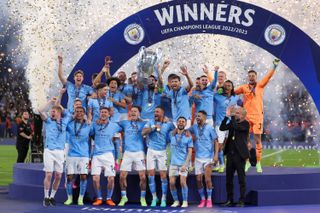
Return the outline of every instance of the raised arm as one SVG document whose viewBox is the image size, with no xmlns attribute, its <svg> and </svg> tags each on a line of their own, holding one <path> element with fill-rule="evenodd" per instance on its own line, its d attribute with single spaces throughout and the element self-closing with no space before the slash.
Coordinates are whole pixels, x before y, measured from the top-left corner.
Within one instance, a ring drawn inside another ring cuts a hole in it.
<svg viewBox="0 0 320 213">
<path fill-rule="evenodd" d="M 112 63 L 111 58 L 110 56 L 106 56 L 105 59 L 105 64 L 94 80 L 93 82 L 94 86 L 96 86 L 101 83 L 101 81 L 103 74 L 105 74 L 106 78 L 107 79 L 111 77 L 110 70 L 110 64 Z"/>
<path fill-rule="evenodd" d="M 188 86 L 185 88 L 188 93 L 193 86 L 193 83 L 189 74 L 186 66 L 181 66 L 180 69 L 181 69 L 180 73 L 186 77 L 188 81 Z"/>
<path fill-rule="evenodd" d="M 273 69 L 270 70 L 258 84 L 261 87 L 265 87 L 268 83 L 274 74 L 277 67 L 280 61 L 279 59 L 275 59 L 273 62 Z"/>
<path fill-rule="evenodd" d="M 65 85 L 67 84 L 67 80 L 66 79 L 63 75 L 62 65 L 63 59 L 64 58 L 60 55 L 58 55 L 58 63 L 59 61 L 58 68 L 58 76 L 62 84 Z"/>
<path fill-rule="evenodd" d="M 58 100 L 56 99 L 58 98 L 54 97 L 51 99 L 44 105 L 39 108 L 38 107 L 38 111 L 42 120 L 45 120 L 43 121 L 47 120 L 47 116 L 46 112 L 52 104 L 53 104 Z"/>
</svg>

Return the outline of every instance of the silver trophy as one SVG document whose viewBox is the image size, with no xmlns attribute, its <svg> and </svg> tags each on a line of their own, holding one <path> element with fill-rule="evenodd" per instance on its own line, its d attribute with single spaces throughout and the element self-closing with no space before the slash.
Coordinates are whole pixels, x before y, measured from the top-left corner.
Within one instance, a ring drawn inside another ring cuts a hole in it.
<svg viewBox="0 0 320 213">
<path fill-rule="evenodd" d="M 145 85 L 150 83 L 148 80 L 150 75 L 154 75 L 157 79 L 158 77 L 158 65 L 161 59 L 162 55 L 162 50 L 159 48 L 156 49 L 156 51 L 147 50 L 146 47 L 142 46 L 139 51 L 138 61 L 137 65 L 138 71 L 138 81 L 143 83 Z"/>
</svg>

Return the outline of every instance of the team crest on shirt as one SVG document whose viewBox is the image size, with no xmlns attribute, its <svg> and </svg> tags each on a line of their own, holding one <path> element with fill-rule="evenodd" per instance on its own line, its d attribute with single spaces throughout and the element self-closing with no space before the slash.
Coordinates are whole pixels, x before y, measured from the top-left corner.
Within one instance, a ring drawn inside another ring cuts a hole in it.
<svg viewBox="0 0 320 213">
<path fill-rule="evenodd" d="M 127 26 L 124 31 L 124 37 L 126 41 L 130 44 L 135 45 L 139 44 L 144 38 L 145 33 L 144 30 L 139 24 L 134 23 Z"/>
<path fill-rule="evenodd" d="M 264 35 L 266 41 L 271 45 L 276 46 L 282 44 L 286 37 L 286 32 L 284 28 L 281 25 L 277 24 L 270 24 L 266 29 Z"/>
</svg>

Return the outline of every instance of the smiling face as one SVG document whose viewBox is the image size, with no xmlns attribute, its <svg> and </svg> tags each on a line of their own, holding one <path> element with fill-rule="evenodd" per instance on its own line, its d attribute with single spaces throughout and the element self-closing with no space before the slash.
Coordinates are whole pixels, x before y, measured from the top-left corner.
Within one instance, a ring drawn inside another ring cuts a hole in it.
<svg viewBox="0 0 320 213">
<path fill-rule="evenodd" d="M 200 79 L 201 86 L 204 88 L 207 86 L 208 82 L 209 82 L 208 77 L 202 76 Z"/>
<path fill-rule="evenodd" d="M 107 109 L 101 109 L 100 112 L 100 120 L 105 121 L 109 118 L 109 110 Z"/>
<path fill-rule="evenodd" d="M 74 114 L 75 112 L 75 116 L 76 120 L 83 120 L 85 115 L 84 109 L 82 107 L 78 107 L 77 109 L 76 107 Z"/>
<path fill-rule="evenodd" d="M 118 88 L 118 84 L 116 80 L 112 80 L 111 82 L 110 80 L 109 87 L 110 91 L 112 92 L 116 92 Z"/>
<path fill-rule="evenodd" d="M 107 91 L 108 91 L 107 86 L 104 87 L 99 89 L 98 92 L 98 96 L 101 97 L 106 97 Z"/>
<path fill-rule="evenodd" d="M 218 74 L 218 84 L 221 85 L 226 81 L 226 73 L 222 71 L 221 70 Z"/>
<path fill-rule="evenodd" d="M 181 82 L 180 82 L 179 78 L 172 78 L 171 80 L 171 84 L 170 85 L 172 89 L 177 91 L 180 87 L 181 86 Z"/>
<path fill-rule="evenodd" d="M 82 73 L 79 72 L 75 74 L 74 77 L 74 81 L 76 85 L 81 85 L 84 79 L 84 77 Z"/>
<path fill-rule="evenodd" d="M 126 73 L 124 71 L 120 71 L 117 76 L 119 79 L 121 83 L 122 84 L 126 82 L 127 78 Z"/>
<path fill-rule="evenodd" d="M 177 126 L 179 130 L 184 130 L 187 123 L 185 119 L 183 118 L 179 118 L 177 122 Z"/>
<path fill-rule="evenodd" d="M 249 72 L 248 75 L 248 81 L 250 85 L 252 85 L 256 84 L 257 80 L 257 76 L 255 72 Z"/>
<path fill-rule="evenodd" d="M 232 83 L 227 81 L 228 82 L 224 82 L 223 88 L 224 86 L 224 91 L 226 94 L 230 94 L 233 88 L 233 87 Z"/>
<path fill-rule="evenodd" d="M 156 108 L 154 114 L 155 121 L 161 121 L 163 119 L 164 115 L 164 111 L 160 108 Z"/>
<path fill-rule="evenodd" d="M 140 117 L 140 113 L 138 108 L 136 107 L 132 107 L 131 110 L 131 116 L 132 120 L 138 120 Z"/>
<path fill-rule="evenodd" d="M 200 125 L 200 126 L 206 122 L 206 115 L 200 112 L 198 112 L 196 119 L 198 125 Z"/>
</svg>

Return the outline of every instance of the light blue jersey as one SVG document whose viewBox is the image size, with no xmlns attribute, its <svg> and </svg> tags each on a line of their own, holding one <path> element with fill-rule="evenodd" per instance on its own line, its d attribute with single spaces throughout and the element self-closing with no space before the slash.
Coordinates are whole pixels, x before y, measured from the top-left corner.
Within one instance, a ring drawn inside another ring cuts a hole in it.
<svg viewBox="0 0 320 213">
<path fill-rule="evenodd" d="M 175 127 L 173 123 L 169 122 L 157 122 L 153 120 L 148 121 L 145 125 L 144 128 L 152 128 L 153 125 L 159 125 L 161 126 L 160 131 L 153 129 L 148 135 L 147 144 L 148 148 L 158 151 L 166 150 L 168 135 Z"/>
<path fill-rule="evenodd" d="M 53 119 L 49 117 L 44 121 L 45 133 L 46 133 L 45 140 L 44 148 L 46 148 L 50 150 L 64 150 L 66 141 L 67 141 L 66 130 L 69 120 L 68 116 L 63 118 L 59 121 L 53 120 Z"/>
<path fill-rule="evenodd" d="M 210 84 L 208 88 L 207 86 L 204 90 L 195 90 L 192 92 L 191 103 L 194 102 L 195 104 L 196 109 L 196 113 L 198 113 L 200 111 L 204 111 L 207 113 L 207 117 L 210 118 L 212 117 L 214 108 L 213 110 L 214 105 L 212 104 L 214 99 L 214 88 L 211 86 L 214 84 Z M 195 96 L 196 94 L 201 96 L 201 98 L 199 99 L 194 98 L 194 94 Z"/>
<path fill-rule="evenodd" d="M 114 113 L 110 118 L 109 117 L 110 121 L 115 122 L 119 122 L 120 118 L 120 108 L 123 108 L 115 105 L 114 104 L 113 111 L 114 109 Z M 124 99 L 124 95 L 120 92 L 118 91 L 115 93 L 113 93 L 109 91 L 107 94 L 108 97 L 112 97 L 118 102 L 122 102 L 120 101 Z"/>
<path fill-rule="evenodd" d="M 170 165 L 181 166 L 183 166 L 184 165 L 187 158 L 188 152 L 188 148 L 192 148 L 193 146 L 192 137 L 188 137 L 184 134 L 177 134 L 174 136 L 172 132 L 171 132 L 169 136 L 170 138 L 170 150 L 171 156 L 170 161 Z"/>
<path fill-rule="evenodd" d="M 170 90 L 170 93 L 169 91 L 168 96 L 171 100 L 171 105 L 173 121 L 177 121 L 180 116 L 185 117 L 188 121 L 191 117 L 191 108 L 189 102 L 189 98 L 188 93 L 184 87 L 180 87 L 178 91 Z"/>
<path fill-rule="evenodd" d="M 89 157 L 89 136 L 91 127 L 86 122 L 82 123 L 77 122 L 73 120 L 67 125 L 67 130 L 69 134 L 69 149 L 68 156 L 71 157 Z"/>
<path fill-rule="evenodd" d="M 108 97 L 105 97 L 103 98 L 89 99 L 88 106 L 92 111 L 92 122 L 94 122 L 99 119 L 100 115 L 100 108 L 102 107 L 106 107 L 110 108 L 113 107 L 113 103 L 106 98 Z"/>
<path fill-rule="evenodd" d="M 232 106 L 236 106 L 239 99 L 240 99 L 239 96 L 236 95 L 228 97 L 221 94 L 217 94 L 216 92 L 214 99 L 215 111 L 214 121 L 216 126 L 220 126 L 220 125 L 222 121 L 226 115 L 226 111 L 228 107 Z"/>
<path fill-rule="evenodd" d="M 142 94 L 143 96 L 142 90 L 137 87 L 138 86 L 133 86 L 132 101 L 132 105 L 135 106 L 141 106 L 142 100 Z"/>
<path fill-rule="evenodd" d="M 101 155 L 107 152 L 111 152 L 114 153 L 115 147 L 113 140 L 113 138 L 114 134 L 120 132 L 121 128 L 117 123 L 113 123 L 109 121 L 105 124 L 101 124 L 93 123 L 91 127 L 91 135 L 94 136 L 94 145 L 93 156 Z"/>
<path fill-rule="evenodd" d="M 146 123 L 147 122 L 141 121 L 133 121 L 126 120 L 119 122 L 119 123 L 124 133 L 124 141 L 123 152 L 126 151 L 133 152 L 144 151 L 145 145 L 144 146 L 144 141 L 142 135 L 142 130 Z"/>
<path fill-rule="evenodd" d="M 147 88 L 145 88 L 142 93 L 142 97 L 141 108 L 142 109 L 141 113 L 141 117 L 144 119 L 152 119 L 154 118 L 154 114 L 155 108 L 161 104 L 161 94 L 157 93 L 154 93 L 154 90 L 150 90 Z"/>
<path fill-rule="evenodd" d="M 123 97 L 125 96 L 132 97 L 133 93 L 133 86 L 130 84 L 123 84 L 125 85 L 121 85 L 118 87 L 118 91 L 122 93 Z M 120 113 L 128 113 L 128 106 L 126 106 L 126 108 L 119 107 L 119 109 L 118 109 Z"/>
<path fill-rule="evenodd" d="M 199 124 L 194 124 L 189 130 L 195 137 L 195 154 L 196 158 L 203 159 L 205 159 L 212 158 L 214 153 L 214 148 L 213 143 L 216 138 L 217 140 L 217 135 L 215 131 L 211 125 L 206 124 L 201 128 L 197 125 Z"/>
<path fill-rule="evenodd" d="M 214 105 L 212 104 L 214 99 L 214 89 L 217 82 L 217 77 L 218 73 L 219 72 L 215 71 L 214 78 L 214 80 L 205 88 L 201 90 L 194 90 L 190 99 L 191 105 L 194 101 L 196 109 L 196 113 L 198 113 L 200 111 L 204 111 L 207 113 L 207 117 L 210 118 L 213 116 L 214 109 Z M 202 97 L 199 99 L 194 98 L 194 95 L 198 95 Z"/>
<path fill-rule="evenodd" d="M 69 81 L 67 81 L 66 88 L 68 96 L 68 98 L 67 109 L 71 112 L 73 112 L 73 105 L 76 98 L 80 99 L 82 103 L 82 105 L 86 110 L 87 105 L 86 98 L 93 93 L 93 91 L 92 87 L 82 84 L 79 89 L 74 84 Z"/>
</svg>

